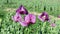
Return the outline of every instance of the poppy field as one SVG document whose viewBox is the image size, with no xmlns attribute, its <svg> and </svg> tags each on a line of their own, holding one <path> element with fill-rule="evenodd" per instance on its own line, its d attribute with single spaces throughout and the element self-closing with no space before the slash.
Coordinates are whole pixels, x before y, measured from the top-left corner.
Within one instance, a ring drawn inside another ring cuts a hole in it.
<svg viewBox="0 0 60 34">
<path fill-rule="evenodd" d="M 60 34 L 60 0 L 0 0 L 0 34 Z"/>
</svg>

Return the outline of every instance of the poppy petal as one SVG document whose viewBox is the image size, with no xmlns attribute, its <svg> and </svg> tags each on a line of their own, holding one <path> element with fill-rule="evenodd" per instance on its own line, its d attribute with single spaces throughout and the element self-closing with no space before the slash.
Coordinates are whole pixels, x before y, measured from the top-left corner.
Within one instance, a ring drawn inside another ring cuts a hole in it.
<svg viewBox="0 0 60 34">
<path fill-rule="evenodd" d="M 35 23 L 36 21 L 36 16 L 35 15 L 31 15 L 30 19 L 31 17 L 31 23 Z"/>
<path fill-rule="evenodd" d="M 46 21 L 49 21 L 49 14 L 48 16 L 47 12 L 42 12 L 42 14 L 37 17 L 43 22 Z"/>
<path fill-rule="evenodd" d="M 28 14 L 28 13 L 27 9 L 23 6 L 22 5 L 15 11 L 21 14 Z"/>
<path fill-rule="evenodd" d="M 29 23 L 30 22 L 30 18 L 29 15 L 26 15 L 25 18 L 25 22 Z"/>
<path fill-rule="evenodd" d="M 24 22 L 18 22 L 23 26 L 28 26 L 28 24 L 27 23 L 23 21 Z"/>
<path fill-rule="evenodd" d="M 43 22 L 44 22 L 44 18 L 43 20 L 39 15 L 38 18 L 38 19 L 42 21 Z"/>
<path fill-rule="evenodd" d="M 22 21 L 23 20 L 20 14 L 16 13 L 16 15 L 12 16 L 12 20 L 17 21 L 15 22 Z"/>
</svg>

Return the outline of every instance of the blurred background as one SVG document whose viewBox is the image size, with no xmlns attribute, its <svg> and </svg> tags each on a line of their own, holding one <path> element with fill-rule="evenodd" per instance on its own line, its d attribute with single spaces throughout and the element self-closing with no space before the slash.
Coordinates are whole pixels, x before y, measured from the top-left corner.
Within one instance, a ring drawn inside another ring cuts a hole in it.
<svg viewBox="0 0 60 34">
<path fill-rule="evenodd" d="M 25 6 L 29 11 L 41 12 L 45 10 L 46 11 L 50 14 L 54 15 L 55 16 L 59 15 L 60 11 L 60 0 L 0 0 L 0 9 L 9 8 L 17 8 L 21 5 Z"/>
</svg>

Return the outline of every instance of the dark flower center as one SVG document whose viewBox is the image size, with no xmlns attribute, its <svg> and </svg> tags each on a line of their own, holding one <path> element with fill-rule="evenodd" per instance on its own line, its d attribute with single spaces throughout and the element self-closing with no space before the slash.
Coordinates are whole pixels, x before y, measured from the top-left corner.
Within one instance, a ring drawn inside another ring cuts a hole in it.
<svg viewBox="0 0 60 34">
<path fill-rule="evenodd" d="M 24 11 L 21 11 L 20 14 L 24 14 Z"/>
<path fill-rule="evenodd" d="M 16 18 L 19 19 L 19 16 Z"/>
</svg>

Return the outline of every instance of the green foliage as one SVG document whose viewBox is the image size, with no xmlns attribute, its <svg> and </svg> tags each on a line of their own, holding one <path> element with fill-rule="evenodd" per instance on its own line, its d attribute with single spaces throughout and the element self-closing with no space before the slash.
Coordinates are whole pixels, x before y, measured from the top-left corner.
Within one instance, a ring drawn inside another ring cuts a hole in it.
<svg viewBox="0 0 60 34">
<path fill-rule="evenodd" d="M 46 11 L 50 14 L 56 16 L 60 14 L 60 4 L 59 0 L 52 0 L 54 1 L 50 0 L 31 0 L 33 1 L 29 0 L 8 0 L 8 4 L 7 2 L 6 4 L 7 0 L 0 0 L 1 1 L 0 4 L 5 7 L 12 8 L 18 8 L 21 4 L 25 6 L 29 11 L 41 12 L 44 11 L 44 5 L 46 9 L 45 11 Z M 27 2 L 27 3 L 26 4 L 26 2 Z"/>
</svg>

